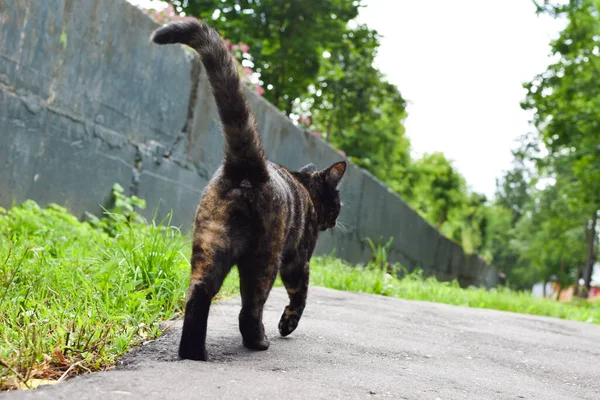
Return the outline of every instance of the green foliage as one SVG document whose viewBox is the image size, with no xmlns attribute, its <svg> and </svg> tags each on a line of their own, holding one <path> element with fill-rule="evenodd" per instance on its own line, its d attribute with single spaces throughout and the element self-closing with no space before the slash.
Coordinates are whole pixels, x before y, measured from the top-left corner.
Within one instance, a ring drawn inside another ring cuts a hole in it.
<svg viewBox="0 0 600 400">
<path fill-rule="evenodd" d="M 407 169 L 410 163 L 409 142 L 405 135 L 403 122 L 406 117 L 406 102 L 396 87 L 386 81 L 382 73 L 373 66 L 379 42 L 378 33 L 364 25 L 359 25 L 354 28 L 348 28 L 343 34 L 343 40 L 325 49 L 330 56 L 323 59 L 317 81 L 299 103 L 299 115 L 306 111 L 301 108 L 307 103 L 313 119 L 312 129 L 323 133 L 323 137 L 337 148 L 343 149 L 354 162 L 371 172 L 397 192 L 403 194 L 407 186 L 406 181 Z"/>
<path fill-rule="evenodd" d="M 539 132 L 535 139 L 548 153 L 543 155 L 531 151 L 525 155 L 535 162 L 542 177 L 553 181 L 550 187 L 532 197 L 530 221 L 525 221 L 516 227 L 520 230 L 536 236 L 527 240 L 521 249 L 537 249 L 537 254 L 532 255 L 530 251 L 522 253 L 529 262 L 531 269 L 546 271 L 541 275 L 558 274 L 560 281 L 571 282 L 581 263 L 585 264 L 584 278 L 589 288 L 592 266 L 596 259 L 596 222 L 600 201 L 600 89 L 597 84 L 600 74 L 600 2 L 596 0 L 570 0 L 566 2 L 556 3 L 548 1 L 538 5 L 538 12 L 566 19 L 567 25 L 558 38 L 550 44 L 556 61 L 530 82 L 524 85 L 528 93 L 521 107 L 534 112 L 533 122 Z"/>
<path fill-rule="evenodd" d="M 464 250 L 468 253 L 479 253 L 483 250 L 483 246 L 486 240 L 487 228 L 489 221 L 488 205 L 486 196 L 472 192 L 468 194 L 458 219 L 462 223 L 455 229 L 453 237 L 461 242 Z M 451 225 L 454 220 L 450 220 Z"/>
<path fill-rule="evenodd" d="M 380 269 L 387 271 L 390 265 L 388 261 L 388 252 L 390 248 L 393 241 L 393 236 L 384 244 L 377 244 L 370 238 L 366 238 L 365 241 L 367 241 L 372 253 L 372 259 L 370 265 L 376 266 Z"/>
<path fill-rule="evenodd" d="M 484 210 L 486 222 L 485 239 L 482 244 L 480 254 L 484 259 L 495 266 L 498 270 L 501 273 L 510 275 L 511 270 L 518 265 L 519 256 L 512 246 L 514 240 L 513 215 L 510 209 L 496 203 L 491 205 Z"/>
<path fill-rule="evenodd" d="M 421 159 L 416 161 L 414 169 L 418 175 L 418 186 L 415 190 L 416 198 L 415 202 L 419 211 L 433 224 L 439 229 L 448 219 L 450 214 L 459 210 L 466 205 L 466 186 L 463 178 L 456 172 L 451 163 L 442 153 L 435 153 L 431 154 L 425 154 Z"/>
<path fill-rule="evenodd" d="M 498 184 L 494 213 L 490 215 L 488 238 L 485 244 L 485 251 L 497 267 L 508 276 L 509 284 L 519 288 L 530 288 L 535 282 L 555 280 L 565 287 L 574 283 L 577 273 L 585 260 L 585 217 L 564 189 L 570 184 L 562 175 L 557 175 L 553 182 L 541 189 L 535 188 L 538 180 L 536 171 L 525 165 L 520 155 L 516 154 L 514 168 L 506 173 L 504 178 Z"/>
<path fill-rule="evenodd" d="M 0 336 L 3 342 L 0 348 L 0 389 L 32 387 L 46 380 L 57 380 L 63 373 L 69 375 L 108 368 L 121 354 L 141 342 L 160 335 L 159 322 L 181 314 L 189 276 L 189 243 L 177 229 L 168 226 L 168 222 L 147 224 L 136 215 L 131 206 L 143 204 L 137 199 L 121 197 L 122 191 L 116 188 L 118 200 L 112 212 L 101 219 L 97 225 L 79 221 L 65 209 L 54 204 L 42 209 L 31 200 L 0 214 Z M 221 293 L 230 294 L 237 291 L 236 273 L 231 275 Z M 105 229 L 109 225 L 111 235 Z"/>
<path fill-rule="evenodd" d="M 526 216 L 521 219 L 516 226 L 516 245 L 521 257 L 522 267 L 514 270 L 523 281 L 531 283 L 541 280 L 545 281 L 554 276 L 556 280 L 564 286 L 568 286 L 574 282 L 576 269 L 585 262 L 585 233 L 580 212 L 571 210 L 561 192 L 560 181 L 549 187 L 537 194 Z"/>
<path fill-rule="evenodd" d="M 241 41 L 247 43 L 256 55 L 255 70 L 261 74 L 261 78 L 267 85 L 265 97 L 279 108 L 289 114 L 292 110 L 293 101 L 305 93 L 309 85 L 314 82 L 320 67 L 323 49 L 340 40 L 347 22 L 358 15 L 359 1 L 337 0 L 261 0 L 260 2 L 251 0 L 173 0 L 170 2 L 189 14 L 207 20 L 234 43 Z"/>
<path fill-rule="evenodd" d="M 513 165 L 511 170 L 507 171 L 501 179 L 496 181 L 496 194 L 495 199 L 497 205 L 511 211 L 512 213 L 512 224 L 517 223 L 519 219 L 525 215 L 526 208 L 531 198 L 532 193 L 538 180 L 536 172 L 534 172 L 527 162 L 539 156 L 539 148 L 535 139 L 528 135 L 521 136 L 521 144 L 519 148 L 513 152 Z"/>
<path fill-rule="evenodd" d="M 128 224 L 110 214 L 116 235 L 112 237 L 103 230 L 79 221 L 62 207 L 53 204 L 43 210 L 34 201 L 28 201 L 0 217 L 0 335 L 5 342 L 0 350 L 0 365 L 1 387 L 35 385 L 35 379 L 55 379 L 72 367 L 69 374 L 83 371 L 102 369 L 130 347 L 159 333 L 158 322 L 173 316 L 182 306 L 188 258 L 183 254 L 185 243 L 178 231 L 162 225 L 147 225 L 133 222 Z"/>
<path fill-rule="evenodd" d="M 103 230 L 113 237 L 117 235 L 120 227 L 127 223 L 143 223 L 146 221 L 135 211 L 136 207 L 140 209 L 145 209 L 146 205 L 145 200 L 141 199 L 134 195 L 129 197 L 124 194 L 124 188 L 116 182 L 112 188 L 111 192 L 112 196 L 111 201 L 113 206 L 109 210 L 105 210 L 106 214 L 110 215 L 110 218 L 99 218 L 90 213 L 85 213 L 89 223 L 94 227 Z"/>
<path fill-rule="evenodd" d="M 535 204 L 534 195 L 538 192 L 534 189 L 537 182 L 537 174 L 526 162 L 539 152 L 532 138 L 528 136 L 522 136 L 522 146 L 517 150 L 513 151 L 513 168 L 506 172 L 502 178 L 496 182 L 496 192 L 494 204 L 490 206 L 486 212 L 487 216 L 486 235 L 481 251 L 485 259 L 493 264 L 502 274 L 506 275 L 511 286 L 521 289 L 527 289 L 540 278 L 545 279 L 551 276 L 544 273 L 525 273 L 530 263 L 522 256 L 522 250 L 528 246 L 517 239 L 521 238 L 528 239 L 528 235 L 519 231 L 517 225 L 522 218 L 531 216 L 531 206 Z M 525 227 L 522 223 L 519 227 Z"/>
<path fill-rule="evenodd" d="M 555 172 L 568 171 L 572 174 L 574 187 L 571 194 L 579 196 L 581 201 L 596 209 L 600 201 L 598 186 L 600 179 L 600 110 L 597 106 L 600 102 L 600 90 L 597 84 L 600 74 L 600 18 L 598 14 L 600 2 L 596 0 L 571 0 L 564 4 L 556 5 L 548 2 L 540 8 L 540 12 L 545 12 L 560 17 L 568 17 L 568 24 L 557 39 L 551 43 L 552 52 L 559 59 L 524 87 L 529 91 L 523 107 L 534 111 L 534 123 L 539 131 L 541 140 L 550 153 L 544 165 Z"/>
</svg>

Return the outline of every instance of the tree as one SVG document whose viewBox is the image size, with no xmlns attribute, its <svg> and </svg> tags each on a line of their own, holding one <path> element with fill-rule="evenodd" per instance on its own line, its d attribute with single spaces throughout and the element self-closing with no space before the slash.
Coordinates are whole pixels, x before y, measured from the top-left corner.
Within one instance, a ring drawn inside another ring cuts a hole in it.
<svg viewBox="0 0 600 400">
<path fill-rule="evenodd" d="M 318 73 L 322 59 L 323 49 L 341 41 L 347 22 L 357 16 L 361 1 L 339 0 L 171 0 L 177 9 L 186 13 L 209 21 L 226 37 L 237 43 L 241 41 L 249 45 L 255 56 L 255 71 L 259 73 L 266 86 L 265 97 L 281 110 L 291 113 L 294 100 L 305 93 L 309 85 L 313 84 Z"/>
<path fill-rule="evenodd" d="M 522 108 L 534 110 L 534 123 L 544 144 L 550 153 L 546 160 L 546 167 L 555 174 L 560 173 L 572 179 L 565 184 L 564 190 L 588 216 L 584 224 L 587 234 L 586 266 L 584 276 L 586 288 L 589 290 L 593 265 L 597 257 L 595 249 L 597 238 L 597 217 L 600 206 L 600 106 L 600 88 L 597 84 L 600 80 L 600 0 L 570 0 L 564 4 L 555 4 L 548 1 L 538 5 L 538 12 L 552 15 L 558 18 L 567 18 L 568 24 L 557 39 L 551 43 L 552 53 L 559 59 L 524 87 L 529 91 Z"/>
<path fill-rule="evenodd" d="M 327 57 L 323 60 L 317 82 L 301 101 L 310 104 L 310 112 L 314 122 L 312 128 L 323 133 L 323 137 L 339 149 L 343 149 L 354 162 L 370 171 L 399 194 L 406 195 L 407 172 L 410 162 L 409 142 L 405 135 L 403 122 L 406 117 L 406 103 L 396 86 L 388 83 L 382 73 L 373 66 L 379 42 L 379 37 L 376 31 L 370 29 L 365 25 L 359 25 L 347 29 L 343 36 L 343 40 L 334 44 L 326 50 Z"/>
<path fill-rule="evenodd" d="M 529 223 L 532 214 L 531 209 L 536 201 L 534 197 L 538 174 L 533 161 L 540 156 L 538 137 L 530 135 L 525 135 L 520 138 L 520 144 L 513 152 L 513 164 L 511 169 L 505 172 L 502 178 L 496 180 L 496 191 L 494 201 L 485 211 L 487 221 L 484 241 L 479 251 L 488 262 L 492 263 L 505 278 L 510 286 L 519 289 L 529 289 L 532 283 L 531 278 L 535 274 L 529 274 L 531 266 L 530 260 L 522 255 L 526 247 L 521 239 L 529 237 L 522 232 L 531 225 L 519 222 L 525 218 Z M 529 235 L 536 235 L 534 229 Z"/>
<path fill-rule="evenodd" d="M 511 224 L 514 226 L 520 218 L 524 216 L 526 208 L 531 198 L 531 192 L 537 182 L 537 174 L 533 169 L 540 153 L 537 138 L 527 135 L 521 137 L 519 147 L 512 152 L 513 158 L 513 164 L 511 169 L 506 172 L 502 178 L 496 180 L 496 192 L 495 196 L 497 205 L 512 211 L 512 220 Z"/>
<path fill-rule="evenodd" d="M 433 223 L 439 231 L 445 223 L 453 216 L 459 217 L 467 202 L 466 193 L 466 184 L 463 177 L 455 170 L 451 162 L 441 153 L 426 154 L 420 159 L 416 161 L 413 171 L 417 174 L 417 183 L 415 204 L 417 209 L 432 223 Z M 447 232 L 448 236 L 452 236 L 452 232 Z"/>
<path fill-rule="evenodd" d="M 466 198 L 465 206 L 464 206 L 461 217 L 462 222 L 459 229 L 460 235 L 460 240 L 466 253 L 481 253 L 484 249 L 484 245 L 487 239 L 489 218 L 487 200 L 486 196 L 475 192 L 468 192 Z"/>
<path fill-rule="evenodd" d="M 564 182 L 560 179 L 553 185 L 548 186 L 536 194 L 525 216 L 517 223 L 516 230 L 521 259 L 521 266 L 526 266 L 520 270 L 521 279 L 529 283 L 541 280 L 545 282 L 554 277 L 564 287 L 573 283 L 581 266 L 585 260 L 585 232 L 584 227 L 580 222 L 582 218 L 581 210 L 571 208 L 569 196 L 564 192 Z"/>
<path fill-rule="evenodd" d="M 478 250 L 481 256 L 496 267 L 499 273 L 508 279 L 508 284 L 519 289 L 525 289 L 531 287 L 519 280 L 514 271 L 520 269 L 522 261 L 519 253 L 516 247 L 516 230 L 513 222 L 514 218 L 514 212 L 509 208 L 507 208 L 495 202 L 485 209 L 486 221 L 484 240 L 482 245 Z"/>
</svg>

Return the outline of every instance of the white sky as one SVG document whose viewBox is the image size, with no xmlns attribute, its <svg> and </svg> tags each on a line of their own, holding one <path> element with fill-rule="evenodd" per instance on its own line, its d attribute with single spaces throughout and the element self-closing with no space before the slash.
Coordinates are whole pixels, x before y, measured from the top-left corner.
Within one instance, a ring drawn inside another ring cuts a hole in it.
<svg viewBox="0 0 600 400">
<path fill-rule="evenodd" d="M 150 8 L 152 7 L 156 9 L 161 9 L 167 5 L 169 4 L 159 0 L 126 0 L 130 3 L 137 6 L 141 6 L 145 8 Z"/>
<path fill-rule="evenodd" d="M 549 41 L 557 36 L 563 24 L 546 16 L 536 17 L 534 4 L 527 0 L 453 0 L 365 0 L 359 19 L 384 36 L 376 63 L 379 69 L 388 76 L 389 81 L 397 85 L 403 95 L 409 102 L 406 128 L 416 157 L 425 152 L 441 151 L 452 160 L 474 190 L 493 196 L 495 189 L 495 178 L 501 176 L 503 170 L 510 168 L 512 157 L 510 150 L 514 147 L 519 136 L 531 130 L 528 122 L 532 116 L 521 109 L 519 104 L 526 94 L 522 84 L 542 72 L 549 63 Z"/>
<path fill-rule="evenodd" d="M 364 0 L 365 7 L 358 18 L 383 35 L 376 64 L 399 89 L 409 102 L 406 128 L 416 157 L 426 152 L 440 151 L 451 159 L 473 189 L 492 197 L 495 190 L 495 179 L 510 167 L 512 158 L 510 150 L 515 146 L 517 137 L 531 130 L 528 122 L 532 116 L 519 108 L 525 93 L 522 84 L 544 70 L 548 64 L 549 41 L 557 35 L 562 26 L 560 22 L 545 16 L 535 16 L 535 8 L 531 0 L 505 0 L 501 2 L 488 0 Z M 151 5 L 153 0 L 128 0 L 134 4 Z"/>
</svg>

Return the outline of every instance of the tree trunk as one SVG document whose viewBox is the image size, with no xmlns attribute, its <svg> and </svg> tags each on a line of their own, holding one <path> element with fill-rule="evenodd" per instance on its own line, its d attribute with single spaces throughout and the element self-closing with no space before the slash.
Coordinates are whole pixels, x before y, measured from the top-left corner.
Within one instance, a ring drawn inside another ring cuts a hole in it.
<svg viewBox="0 0 600 400">
<path fill-rule="evenodd" d="M 548 281 L 546 280 L 544 280 L 543 283 L 543 298 L 546 298 L 547 296 L 547 285 Z"/>
<path fill-rule="evenodd" d="M 276 85 L 274 93 L 274 105 L 279 109 L 281 109 L 279 102 L 283 95 L 285 83 L 287 52 L 288 51 L 287 47 L 284 43 L 288 34 L 285 28 L 285 14 L 290 5 L 282 2 L 279 15 L 279 51 L 280 55 L 279 72 L 279 76 L 275 79 Z"/>
<path fill-rule="evenodd" d="M 585 266 L 584 264 L 580 264 L 577 269 L 576 279 L 575 280 L 573 296 L 576 297 L 574 296 L 580 297 L 581 288 L 580 287 L 579 282 L 582 278 L 583 274 L 583 270 Z"/>
<path fill-rule="evenodd" d="M 288 116 L 292 113 L 293 105 L 293 101 L 291 99 L 287 99 L 286 104 L 285 113 L 286 111 L 286 116 Z"/>
<path fill-rule="evenodd" d="M 447 214 L 448 214 L 447 210 L 444 209 L 442 212 L 442 216 L 440 220 L 438 222 L 436 226 L 436 229 L 439 231 L 441 227 L 447 220 Z"/>
<path fill-rule="evenodd" d="M 330 118 L 327 128 L 325 138 L 325 140 L 330 143 L 333 136 L 333 127 L 336 110 L 338 97 L 338 82 L 334 83 L 332 107 Z"/>
<path fill-rule="evenodd" d="M 591 224 L 588 228 L 588 232 L 585 270 L 583 275 L 584 283 L 584 289 L 581 294 L 582 299 L 583 298 L 587 297 L 591 287 L 591 279 L 594 265 L 596 260 L 595 253 L 596 225 L 598 216 L 595 209 L 591 220 Z"/>
</svg>

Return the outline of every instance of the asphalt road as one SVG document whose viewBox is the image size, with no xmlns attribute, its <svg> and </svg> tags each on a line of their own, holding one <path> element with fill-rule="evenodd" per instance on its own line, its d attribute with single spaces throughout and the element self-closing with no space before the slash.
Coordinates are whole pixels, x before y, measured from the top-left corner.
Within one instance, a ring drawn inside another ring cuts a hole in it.
<svg viewBox="0 0 600 400">
<path fill-rule="evenodd" d="M 116 370 L 73 378 L 60 384 L 26 392 L 14 392 L 0 395 L 2 399 L 307 399 L 496 399 L 600 399 L 600 327 L 588 324 L 479 309 L 471 309 L 431 303 L 407 301 L 377 296 L 350 293 L 311 287 L 308 306 L 297 330 L 287 338 L 277 336 L 277 323 L 287 299 L 281 288 L 273 291 L 265 309 L 265 325 L 272 344 L 267 352 L 252 352 L 243 348 L 237 325 L 239 302 L 231 300 L 212 307 L 209 323 L 208 344 L 210 362 L 178 361 L 176 353 L 181 324 L 177 322 L 158 340 L 141 347 L 125 357 Z"/>
</svg>

